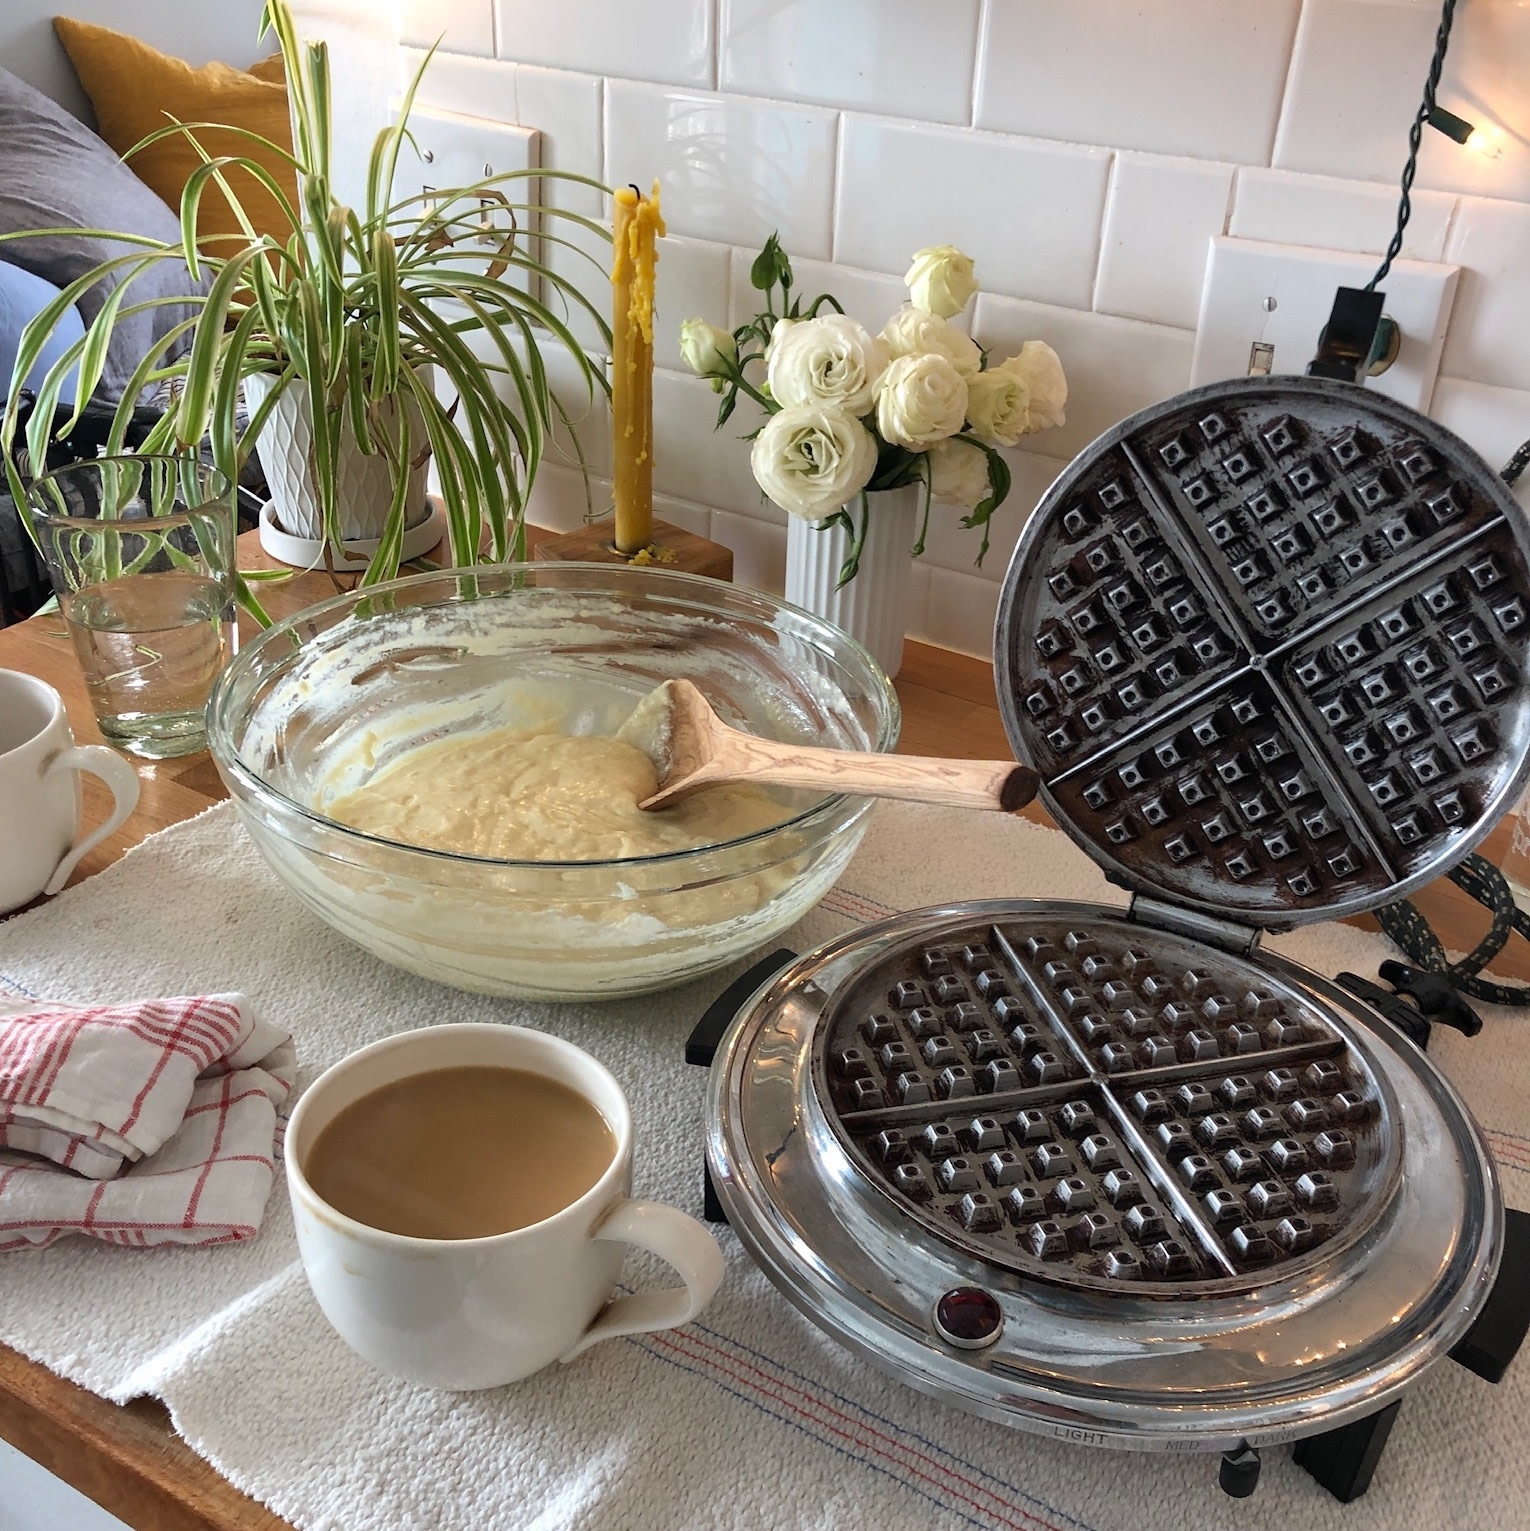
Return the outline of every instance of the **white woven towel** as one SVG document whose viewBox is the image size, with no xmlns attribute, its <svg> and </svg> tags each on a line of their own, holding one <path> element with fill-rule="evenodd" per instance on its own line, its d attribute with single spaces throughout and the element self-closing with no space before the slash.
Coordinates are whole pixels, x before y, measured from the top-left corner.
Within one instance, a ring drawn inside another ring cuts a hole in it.
<svg viewBox="0 0 1530 1531">
<path fill-rule="evenodd" d="M 224 1474 L 305 1531 L 842 1531 L 1230 1531 L 1520 1531 L 1530 1524 L 1530 1355 L 1495 1389 L 1444 1360 L 1411 1387 L 1369 1494 L 1350 1506 L 1331 1499 L 1278 1448 L 1268 1448 L 1259 1492 L 1236 1505 L 1217 1489 L 1215 1459 L 1088 1450 L 966 1415 L 889 1378 L 806 1323 L 721 1228 L 729 1275 L 700 1321 L 673 1332 L 610 1342 L 515 1386 L 466 1396 L 432 1392 L 382 1377 L 351 1354 L 319 1315 L 299 1268 L 286 1197 L 275 1193 L 258 1238 L 218 1251 L 126 1251 L 75 1238 L 34 1254 L 0 1257 L 0 1339 L 108 1397 L 161 1396 L 183 1436 Z M 305 1078 L 357 1046 L 408 1027 L 469 1020 L 515 1022 L 557 1033 L 599 1057 L 621 1080 L 634 1109 L 637 1193 L 700 1213 L 705 1072 L 682 1063 L 684 1041 L 704 1008 L 739 970 L 643 1000 L 547 1007 L 454 992 L 390 969 L 331 932 L 277 884 L 224 807 L 156 836 L 114 868 L 0 928 L 0 982 L 59 997 L 239 989 L 294 1030 Z M 899 908 L 1013 896 L 1122 901 L 1066 838 L 1020 820 L 884 802 L 847 877 L 787 940 L 800 950 Z M 1530 1204 L 1530 1015 L 1490 1010 L 1480 1037 L 1438 1031 L 1431 1050 L 1487 1128 L 1512 1203 Z M 1328 974 L 1345 968 L 1372 975 L 1390 945 L 1352 927 L 1326 926 L 1272 941 L 1283 954 Z"/>
<path fill-rule="evenodd" d="M 0 1250 L 45 1245 L 73 1232 L 120 1244 L 213 1243 L 250 1237 L 258 1228 L 273 1178 L 277 1109 L 291 1090 L 293 1050 L 290 1036 L 259 1017 L 239 994 L 212 994 L 76 1007 L 0 998 Z"/>
</svg>

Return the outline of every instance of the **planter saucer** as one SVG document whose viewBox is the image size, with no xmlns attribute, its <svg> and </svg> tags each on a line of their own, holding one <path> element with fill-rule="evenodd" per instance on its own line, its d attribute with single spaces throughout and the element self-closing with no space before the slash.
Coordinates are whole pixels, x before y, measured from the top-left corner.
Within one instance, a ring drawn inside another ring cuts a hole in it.
<svg viewBox="0 0 1530 1531">
<path fill-rule="evenodd" d="M 259 521 L 260 544 L 266 552 L 283 563 L 304 569 L 321 568 L 325 562 L 323 541 L 290 534 L 277 525 L 270 500 L 262 503 Z M 438 544 L 445 535 L 445 519 L 438 501 L 429 499 L 425 519 L 404 532 L 400 557 L 401 562 L 422 556 Z M 364 570 L 379 545 L 377 538 L 344 542 L 343 554 L 334 558 L 334 569 L 343 572 L 359 572 Z"/>
</svg>

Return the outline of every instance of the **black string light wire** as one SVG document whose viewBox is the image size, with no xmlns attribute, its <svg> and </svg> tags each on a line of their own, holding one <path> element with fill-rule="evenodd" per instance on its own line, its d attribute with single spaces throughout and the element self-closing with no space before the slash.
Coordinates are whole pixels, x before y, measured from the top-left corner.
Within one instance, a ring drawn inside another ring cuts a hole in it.
<svg viewBox="0 0 1530 1531">
<path fill-rule="evenodd" d="M 1412 213 L 1411 194 L 1424 128 L 1438 111 L 1435 99 L 1449 43 L 1457 0 L 1444 0 L 1433 53 L 1421 101 L 1409 131 L 1409 152 L 1402 172 L 1395 230 L 1381 264 L 1366 286 L 1367 291 L 1374 290 L 1385 277 L 1402 248 L 1405 230 Z"/>
<path fill-rule="evenodd" d="M 1503 985 L 1481 975 L 1481 971 L 1502 948 L 1512 928 L 1530 941 L 1530 916 L 1516 908 L 1512 892 L 1500 870 L 1473 854 L 1449 875 L 1494 914 L 1493 927 L 1478 949 L 1459 962 L 1452 963 L 1425 918 L 1408 899 L 1375 910 L 1381 928 L 1425 971 L 1445 973 L 1460 991 L 1501 1004 L 1530 1004 L 1530 989 Z M 1373 291 L 1384 280 L 1400 252 L 1411 211 L 1411 193 L 1425 126 L 1432 126 L 1461 144 L 1471 135 L 1472 125 L 1437 105 L 1435 98 L 1444 65 L 1457 0 L 1444 0 L 1433 53 L 1421 100 L 1409 131 L 1409 151 L 1401 177 L 1395 230 L 1382 262 L 1364 290 Z M 1530 442 L 1524 442 L 1499 473 L 1505 484 L 1513 484 L 1530 464 Z"/>
<path fill-rule="evenodd" d="M 1395 229 L 1382 262 L 1364 290 L 1372 291 L 1383 281 L 1402 248 L 1405 230 L 1411 216 L 1411 195 L 1424 128 L 1431 125 L 1458 142 L 1464 143 L 1471 134 L 1471 124 L 1438 106 L 1435 98 L 1447 53 L 1457 0 L 1444 0 L 1433 52 L 1421 101 L 1409 130 L 1409 150 L 1401 177 Z M 1530 439 L 1526 439 L 1500 471 L 1500 479 L 1512 486 L 1530 464 Z"/>
</svg>

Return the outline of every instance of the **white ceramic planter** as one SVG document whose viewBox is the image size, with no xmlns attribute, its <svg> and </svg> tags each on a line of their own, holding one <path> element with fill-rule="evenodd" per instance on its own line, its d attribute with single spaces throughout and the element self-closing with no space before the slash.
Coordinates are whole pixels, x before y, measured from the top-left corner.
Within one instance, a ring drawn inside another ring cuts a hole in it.
<svg viewBox="0 0 1530 1531">
<path fill-rule="evenodd" d="M 280 395 L 259 437 L 259 455 L 271 493 L 271 514 L 278 530 L 291 537 L 322 545 L 324 530 L 319 498 L 308 463 L 312 440 L 312 421 L 307 384 L 294 380 Z M 348 414 L 338 415 L 341 435 L 336 488 L 340 529 L 344 543 L 373 543 L 380 537 L 392 497 L 389 466 L 382 454 L 364 455 L 357 447 Z M 430 514 L 426 501 L 427 461 L 421 461 L 410 475 L 405 521 L 406 527 L 414 527 Z M 269 393 L 272 379 L 258 374 L 245 379 L 246 402 L 252 413 Z M 426 440 L 423 418 L 411 399 L 411 444 L 417 458 Z"/>
<path fill-rule="evenodd" d="M 913 548 L 918 529 L 920 485 L 870 494 L 868 529 L 857 575 L 844 588 L 834 588 L 842 565 L 850 550 L 853 538 L 841 527 L 818 528 L 797 516 L 789 518 L 785 598 L 835 624 L 862 644 L 892 678 L 901 666 L 912 584 Z"/>
</svg>

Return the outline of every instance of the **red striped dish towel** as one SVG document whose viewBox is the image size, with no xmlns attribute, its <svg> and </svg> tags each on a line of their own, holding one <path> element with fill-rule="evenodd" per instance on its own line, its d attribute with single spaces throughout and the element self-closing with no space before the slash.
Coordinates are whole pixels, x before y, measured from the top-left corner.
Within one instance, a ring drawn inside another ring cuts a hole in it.
<svg viewBox="0 0 1530 1531">
<path fill-rule="evenodd" d="M 70 1007 L 0 998 L 0 1249 L 48 1244 L 72 1232 L 125 1244 L 208 1243 L 251 1237 L 258 1227 L 273 1182 L 277 1112 L 290 1090 L 294 1057 L 290 1035 L 259 1018 L 240 994 L 221 994 L 146 1000 L 112 1006 Z"/>
</svg>

